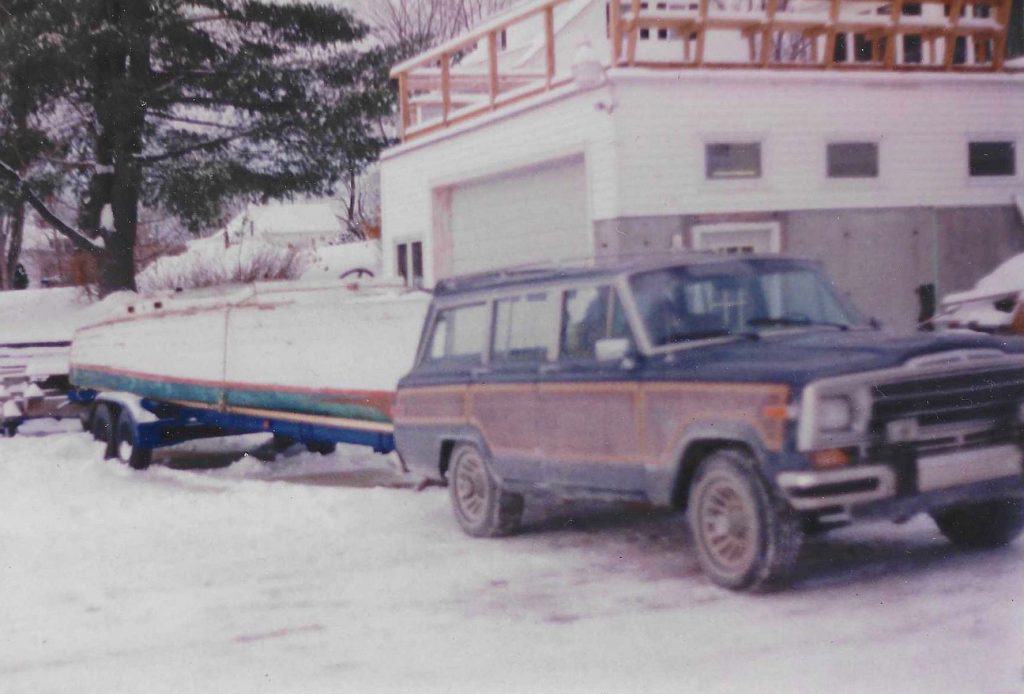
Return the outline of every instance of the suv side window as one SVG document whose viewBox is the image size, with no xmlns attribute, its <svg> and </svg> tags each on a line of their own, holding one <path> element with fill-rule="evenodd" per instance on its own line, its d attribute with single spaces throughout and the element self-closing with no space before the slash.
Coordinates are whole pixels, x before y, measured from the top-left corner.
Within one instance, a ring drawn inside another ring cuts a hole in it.
<svg viewBox="0 0 1024 694">
<path fill-rule="evenodd" d="M 494 335 L 491 360 L 495 364 L 507 363 L 538 362 L 547 360 L 550 347 L 554 341 L 556 313 L 553 309 L 550 296 L 546 291 L 502 299 L 495 301 Z"/>
<path fill-rule="evenodd" d="M 489 312 L 487 304 L 481 303 L 440 310 L 436 316 L 433 329 L 423 361 L 424 364 L 446 365 L 471 365 L 481 363 L 486 349 L 488 333 Z"/>
<path fill-rule="evenodd" d="M 560 357 L 566 360 L 592 360 L 596 358 L 596 345 L 599 340 L 610 338 L 625 338 L 633 341 L 624 310 L 614 291 L 608 286 L 601 287 L 586 287 L 565 291 L 563 306 L 563 318 Z"/>
</svg>

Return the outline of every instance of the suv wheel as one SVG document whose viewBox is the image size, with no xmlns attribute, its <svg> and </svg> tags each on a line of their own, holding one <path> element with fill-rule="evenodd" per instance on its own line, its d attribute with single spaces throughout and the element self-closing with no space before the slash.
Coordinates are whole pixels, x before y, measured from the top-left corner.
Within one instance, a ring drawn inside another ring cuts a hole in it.
<svg viewBox="0 0 1024 694">
<path fill-rule="evenodd" d="M 730 589 L 764 590 L 784 584 L 795 564 L 803 536 L 799 520 L 787 504 L 776 501 L 759 471 L 756 460 L 743 450 L 726 449 L 714 453 L 701 463 L 691 487 L 688 506 L 689 523 L 703 570 L 714 583 Z"/>
<path fill-rule="evenodd" d="M 453 450 L 448 473 L 450 498 L 457 521 L 466 533 L 475 537 L 493 537 L 511 534 L 519 528 L 524 506 L 523 496 L 504 491 L 496 481 L 484 456 L 473 444 L 460 444 Z"/>
<path fill-rule="evenodd" d="M 969 548 L 992 548 L 1006 545 L 1018 537 L 1024 529 L 1024 500 L 1012 498 L 990 502 L 956 507 L 931 514 L 941 533 L 956 545 Z"/>
</svg>

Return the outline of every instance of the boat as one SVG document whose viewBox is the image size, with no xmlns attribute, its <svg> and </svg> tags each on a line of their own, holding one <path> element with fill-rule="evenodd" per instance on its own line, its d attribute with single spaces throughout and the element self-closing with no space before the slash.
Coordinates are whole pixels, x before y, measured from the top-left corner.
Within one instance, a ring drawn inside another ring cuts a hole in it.
<svg viewBox="0 0 1024 694">
<path fill-rule="evenodd" d="M 426 292 L 391 286 L 332 283 L 275 282 L 242 286 L 161 293 L 125 303 L 98 322 L 81 327 L 75 334 L 71 352 L 70 380 L 77 388 L 89 391 L 127 393 L 156 403 L 239 416 L 367 432 L 390 433 L 391 412 L 398 381 L 411 367 L 431 296 Z"/>
</svg>

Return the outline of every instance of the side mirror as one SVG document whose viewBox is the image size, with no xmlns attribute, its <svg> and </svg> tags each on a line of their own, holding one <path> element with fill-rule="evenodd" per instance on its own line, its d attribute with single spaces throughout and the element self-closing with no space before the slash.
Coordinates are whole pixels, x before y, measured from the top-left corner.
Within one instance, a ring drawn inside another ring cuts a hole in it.
<svg viewBox="0 0 1024 694">
<path fill-rule="evenodd" d="M 607 338 L 596 341 L 595 350 L 595 356 L 599 362 L 612 362 L 624 360 L 631 356 L 632 349 L 630 340 L 626 338 Z"/>
</svg>

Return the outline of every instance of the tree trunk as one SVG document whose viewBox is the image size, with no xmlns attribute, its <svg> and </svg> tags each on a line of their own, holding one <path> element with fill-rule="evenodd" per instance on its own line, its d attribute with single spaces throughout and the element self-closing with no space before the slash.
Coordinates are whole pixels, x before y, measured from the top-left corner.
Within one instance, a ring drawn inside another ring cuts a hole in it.
<svg viewBox="0 0 1024 694">
<path fill-rule="evenodd" d="M 109 231 L 105 239 L 105 252 L 101 260 L 100 275 L 100 295 L 122 290 L 136 291 L 134 253 L 137 234 L 139 200 L 140 196 L 138 171 L 135 165 L 117 166 L 112 196 L 112 206 L 114 217 L 114 229 Z"/>
<path fill-rule="evenodd" d="M 6 253 L 6 244 L 8 232 L 9 219 L 8 215 L 0 211 L 0 258 L 4 257 Z M 2 291 L 7 287 L 5 280 L 6 275 L 2 262 L 0 262 L 0 291 Z"/>
<path fill-rule="evenodd" d="M 8 239 L 7 254 L 4 260 L 5 269 L 3 275 L 6 282 L 5 288 L 14 289 L 15 273 L 19 264 L 23 241 L 23 237 L 26 212 L 24 201 L 19 201 L 16 205 L 12 214 L 8 231 Z"/>
</svg>

